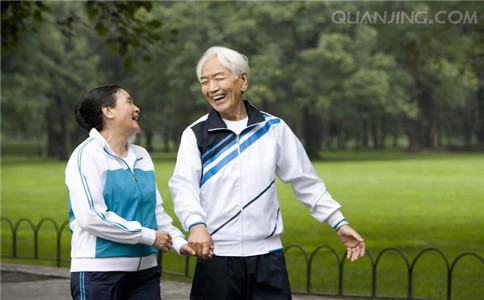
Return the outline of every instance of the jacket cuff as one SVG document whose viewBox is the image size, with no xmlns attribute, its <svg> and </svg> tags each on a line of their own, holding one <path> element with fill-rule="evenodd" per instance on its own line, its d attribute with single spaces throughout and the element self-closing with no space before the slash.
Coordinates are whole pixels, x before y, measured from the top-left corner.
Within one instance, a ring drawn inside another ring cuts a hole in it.
<svg viewBox="0 0 484 300">
<path fill-rule="evenodd" d="M 172 249 L 175 250 L 180 256 L 180 250 L 182 246 L 188 243 L 185 239 L 181 237 L 176 237 L 178 238 L 174 238 L 173 241 Z"/>
<path fill-rule="evenodd" d="M 189 233 L 190 228 L 195 225 L 201 224 L 205 224 L 205 222 L 201 216 L 199 215 L 191 215 L 191 216 L 187 218 L 187 220 L 185 224 L 186 225 L 186 229 Z"/>
<path fill-rule="evenodd" d="M 328 218 L 327 221 L 330 225 L 332 227 L 336 229 L 336 228 L 341 222 L 346 221 L 345 217 L 343 215 L 340 211 L 341 210 L 337 210 L 331 214 Z"/>
<path fill-rule="evenodd" d="M 148 228 L 142 227 L 141 232 L 141 237 L 139 243 L 141 244 L 145 244 L 151 246 L 152 246 L 155 241 L 156 235 L 156 231 L 152 229 Z"/>
</svg>

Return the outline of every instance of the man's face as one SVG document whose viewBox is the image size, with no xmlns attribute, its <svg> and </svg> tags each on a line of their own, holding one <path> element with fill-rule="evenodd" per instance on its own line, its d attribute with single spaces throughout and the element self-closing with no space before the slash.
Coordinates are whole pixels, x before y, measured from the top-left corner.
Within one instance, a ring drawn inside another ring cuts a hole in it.
<svg viewBox="0 0 484 300">
<path fill-rule="evenodd" d="M 242 94 L 248 87 L 247 73 L 240 74 L 239 78 L 235 78 L 231 71 L 220 64 L 216 56 L 214 56 L 205 62 L 201 69 L 201 88 L 203 94 L 214 109 L 224 118 L 230 120 L 239 120 L 246 117 Z"/>
</svg>

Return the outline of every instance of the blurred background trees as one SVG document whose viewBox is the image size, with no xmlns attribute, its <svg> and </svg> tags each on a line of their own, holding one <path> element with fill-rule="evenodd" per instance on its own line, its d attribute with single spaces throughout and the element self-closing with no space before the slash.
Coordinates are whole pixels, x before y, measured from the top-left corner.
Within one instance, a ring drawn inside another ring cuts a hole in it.
<svg viewBox="0 0 484 300">
<path fill-rule="evenodd" d="M 85 2 L 2 2 L 2 57 L 1 66 L 2 142 L 29 140 L 38 141 L 41 152 L 50 157 L 65 159 L 72 150 L 87 134 L 76 123 L 73 115 L 74 107 L 90 89 L 100 85 L 119 84 L 128 90 L 141 110 L 140 124 L 143 130 L 139 141 L 150 150 L 175 152 L 181 131 L 210 108 L 201 94 L 195 74 L 195 65 L 205 50 L 212 45 L 222 45 L 236 49 L 249 57 L 252 73 L 246 98 L 260 108 L 285 119 L 301 139 L 311 157 L 317 158 L 323 149 L 402 148 L 413 151 L 462 148 L 483 150 L 484 140 L 484 31 L 483 8 L 480 3 L 428 2 L 220 2 L 151 2 L 147 1 Z M 336 11 L 417 11 L 435 12 L 443 10 L 477 11 L 478 24 L 335 24 L 330 17 Z"/>
</svg>

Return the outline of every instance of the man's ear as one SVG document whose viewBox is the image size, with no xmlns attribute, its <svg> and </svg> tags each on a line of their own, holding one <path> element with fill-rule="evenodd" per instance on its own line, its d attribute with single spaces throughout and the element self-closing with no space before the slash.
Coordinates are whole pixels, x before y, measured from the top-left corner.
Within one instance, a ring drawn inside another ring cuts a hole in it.
<svg viewBox="0 0 484 300">
<path fill-rule="evenodd" d="M 242 73 L 239 78 L 240 78 L 241 82 L 241 90 L 243 94 L 248 88 L 248 77 L 247 73 Z"/>
<path fill-rule="evenodd" d="M 112 110 L 113 109 L 109 106 L 104 106 L 103 108 L 102 106 L 102 111 L 105 118 L 108 119 L 112 119 L 114 116 Z"/>
</svg>

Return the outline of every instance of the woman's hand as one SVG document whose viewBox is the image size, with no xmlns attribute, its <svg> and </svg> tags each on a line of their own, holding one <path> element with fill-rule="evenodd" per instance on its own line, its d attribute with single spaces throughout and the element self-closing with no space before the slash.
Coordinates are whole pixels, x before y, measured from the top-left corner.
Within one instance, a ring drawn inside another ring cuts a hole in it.
<svg viewBox="0 0 484 300">
<path fill-rule="evenodd" d="M 180 254 L 183 256 L 195 256 L 196 254 L 196 252 L 191 248 L 190 247 L 188 243 L 186 244 L 184 244 L 180 249 Z"/>
<path fill-rule="evenodd" d="M 152 246 L 162 251 L 163 252 L 167 252 L 171 249 L 172 245 L 173 244 L 171 235 L 168 232 L 164 231 L 156 231 L 156 235 L 155 240 Z"/>
</svg>

